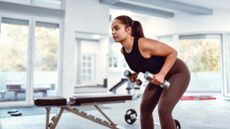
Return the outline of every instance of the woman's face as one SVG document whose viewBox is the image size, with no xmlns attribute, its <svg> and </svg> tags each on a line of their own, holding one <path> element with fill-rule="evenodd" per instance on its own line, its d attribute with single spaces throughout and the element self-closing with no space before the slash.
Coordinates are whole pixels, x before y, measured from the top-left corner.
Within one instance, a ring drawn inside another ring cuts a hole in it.
<svg viewBox="0 0 230 129">
<path fill-rule="evenodd" d="M 122 25 L 120 21 L 115 19 L 112 23 L 112 28 L 111 26 L 112 30 L 112 35 L 115 42 L 121 42 L 125 40 L 130 33 L 131 31 L 130 27 L 126 27 L 123 23 Z"/>
</svg>

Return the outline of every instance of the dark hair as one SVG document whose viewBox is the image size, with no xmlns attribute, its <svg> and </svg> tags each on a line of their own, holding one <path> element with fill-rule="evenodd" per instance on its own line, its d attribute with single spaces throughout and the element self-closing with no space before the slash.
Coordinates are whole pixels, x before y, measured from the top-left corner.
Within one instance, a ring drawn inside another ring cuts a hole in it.
<svg viewBox="0 0 230 129">
<path fill-rule="evenodd" d="M 131 27 L 132 29 L 132 36 L 137 37 L 144 37 L 143 29 L 141 23 L 138 21 L 132 20 L 129 16 L 123 15 L 119 15 L 121 16 L 117 16 L 115 19 L 115 20 L 119 20 L 121 23 L 122 24 L 123 24 L 127 27 Z"/>
</svg>

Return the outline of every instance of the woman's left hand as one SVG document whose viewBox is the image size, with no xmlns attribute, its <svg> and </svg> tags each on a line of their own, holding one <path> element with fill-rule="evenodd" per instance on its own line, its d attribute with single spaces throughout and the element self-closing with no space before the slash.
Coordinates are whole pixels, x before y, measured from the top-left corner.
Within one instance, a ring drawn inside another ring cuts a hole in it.
<svg viewBox="0 0 230 129">
<path fill-rule="evenodd" d="M 159 74 L 154 74 L 153 80 L 150 82 L 157 85 L 159 85 L 164 83 L 164 80 L 165 76 L 161 74 L 157 73 Z"/>
</svg>

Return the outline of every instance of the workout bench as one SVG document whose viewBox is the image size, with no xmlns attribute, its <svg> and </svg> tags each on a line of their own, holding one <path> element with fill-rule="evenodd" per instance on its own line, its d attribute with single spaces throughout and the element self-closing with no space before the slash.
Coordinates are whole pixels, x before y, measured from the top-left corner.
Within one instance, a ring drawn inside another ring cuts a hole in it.
<svg viewBox="0 0 230 129">
<path fill-rule="evenodd" d="M 69 98 L 69 102 L 67 102 L 67 99 L 62 97 L 48 97 L 36 98 L 34 99 L 34 103 L 36 106 L 45 107 L 46 109 L 46 125 L 45 129 L 55 129 L 62 114 L 64 110 L 70 112 L 87 119 L 94 122 L 112 129 L 119 129 L 118 125 L 113 122 L 102 110 L 98 105 L 100 104 L 104 104 L 120 102 L 124 102 L 127 100 L 132 100 L 132 96 L 130 95 L 122 95 L 108 94 L 104 94 L 102 95 L 84 95 L 74 96 Z M 84 104 L 93 105 L 105 118 L 107 120 L 104 120 L 95 116 L 89 114 L 85 112 L 78 109 L 77 107 Z M 59 110 L 57 114 L 51 119 L 52 121 L 53 122 L 49 122 L 50 118 L 50 111 L 52 106 L 58 106 L 59 108 Z"/>
</svg>

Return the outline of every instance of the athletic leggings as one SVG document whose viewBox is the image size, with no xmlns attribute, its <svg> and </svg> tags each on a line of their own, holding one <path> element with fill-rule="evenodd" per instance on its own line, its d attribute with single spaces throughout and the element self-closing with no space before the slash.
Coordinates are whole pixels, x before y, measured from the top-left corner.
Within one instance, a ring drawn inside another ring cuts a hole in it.
<svg viewBox="0 0 230 129">
<path fill-rule="evenodd" d="M 146 88 L 143 95 L 140 107 L 141 123 L 141 129 L 154 129 L 154 122 L 152 113 L 158 103 L 158 111 L 161 128 L 162 129 L 176 129 L 174 121 L 172 114 L 172 112 L 175 106 L 183 94 L 186 90 L 189 84 L 190 78 L 190 74 L 188 69 L 185 69 L 181 71 L 170 76 L 168 79 L 170 82 L 170 87 L 168 88 L 164 88 L 164 89 L 159 86 L 152 84 L 149 83 Z"/>
</svg>

